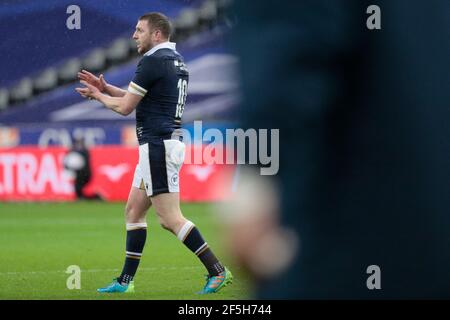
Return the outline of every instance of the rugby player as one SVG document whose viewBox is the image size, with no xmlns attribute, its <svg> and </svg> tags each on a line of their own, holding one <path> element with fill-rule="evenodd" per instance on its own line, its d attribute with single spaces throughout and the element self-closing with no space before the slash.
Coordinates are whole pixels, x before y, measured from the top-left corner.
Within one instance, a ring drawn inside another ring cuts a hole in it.
<svg viewBox="0 0 450 320">
<path fill-rule="evenodd" d="M 170 42 L 171 24 L 167 17 L 160 13 L 152 12 L 139 17 L 133 37 L 137 44 L 137 51 L 144 56 L 138 64 L 134 77 L 130 83 L 127 90 L 123 90 L 106 82 L 103 76 L 97 77 L 84 69 L 77 75 L 84 87 L 75 89 L 83 97 L 99 101 L 107 108 L 125 116 L 136 110 L 136 129 L 139 145 L 139 161 L 136 167 L 134 177 L 125 210 L 127 237 L 125 262 L 121 274 L 105 287 L 98 289 L 100 293 L 134 292 L 134 279 L 144 248 L 147 231 L 146 214 L 149 208 L 153 206 L 159 219 L 161 226 L 176 235 L 200 260 L 208 271 L 206 284 L 200 293 L 215 293 L 232 281 L 232 274 L 215 256 L 195 225 L 184 217 L 180 209 L 179 200 L 179 172 L 184 160 L 185 145 L 182 141 L 181 129 L 181 119 L 185 106 L 189 74 L 182 56 L 176 50 L 176 43 Z"/>
</svg>

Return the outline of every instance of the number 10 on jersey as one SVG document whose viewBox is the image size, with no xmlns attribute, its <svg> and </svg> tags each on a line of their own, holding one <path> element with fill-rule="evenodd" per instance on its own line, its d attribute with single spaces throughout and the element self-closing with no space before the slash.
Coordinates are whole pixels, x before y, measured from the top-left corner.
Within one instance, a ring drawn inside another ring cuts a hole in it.
<svg viewBox="0 0 450 320">
<path fill-rule="evenodd" d="M 184 110 L 187 94 L 187 80 L 179 79 L 178 83 L 178 87 L 177 85 L 179 91 L 178 102 L 177 104 L 175 118 L 181 118 L 182 115 Z"/>
</svg>

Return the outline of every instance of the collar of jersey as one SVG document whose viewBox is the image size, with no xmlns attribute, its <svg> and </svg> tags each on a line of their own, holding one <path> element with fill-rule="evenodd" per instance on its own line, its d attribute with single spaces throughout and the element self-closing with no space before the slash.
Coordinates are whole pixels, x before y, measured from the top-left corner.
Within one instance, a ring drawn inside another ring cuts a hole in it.
<svg viewBox="0 0 450 320">
<path fill-rule="evenodd" d="M 158 50 L 163 49 L 172 49 L 170 50 L 176 51 L 176 43 L 167 41 L 168 42 L 164 42 L 157 45 L 144 54 L 144 56 L 149 56 L 153 54 Z"/>
</svg>

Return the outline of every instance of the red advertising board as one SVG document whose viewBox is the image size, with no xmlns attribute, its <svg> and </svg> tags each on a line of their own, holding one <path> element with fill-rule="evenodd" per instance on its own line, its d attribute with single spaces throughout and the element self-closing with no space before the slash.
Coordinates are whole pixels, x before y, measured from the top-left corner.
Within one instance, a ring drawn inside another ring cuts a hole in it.
<svg viewBox="0 0 450 320">
<path fill-rule="evenodd" d="M 59 148 L 18 147 L 9 149 L 0 149 L 0 201 L 69 201 L 75 198 L 74 194 L 73 179 L 63 168 L 63 159 L 67 153 L 67 149 Z M 93 176 L 85 191 L 92 194 L 96 193 L 106 200 L 111 201 L 126 201 L 133 177 L 138 157 L 137 147 L 109 146 L 107 147 L 95 147 L 90 150 Z M 231 165 L 209 164 L 184 164 L 180 173 L 180 196 L 182 201 L 218 201 L 227 199 L 230 194 L 235 167 Z M 190 147 L 187 147 L 186 153 L 190 152 Z"/>
</svg>

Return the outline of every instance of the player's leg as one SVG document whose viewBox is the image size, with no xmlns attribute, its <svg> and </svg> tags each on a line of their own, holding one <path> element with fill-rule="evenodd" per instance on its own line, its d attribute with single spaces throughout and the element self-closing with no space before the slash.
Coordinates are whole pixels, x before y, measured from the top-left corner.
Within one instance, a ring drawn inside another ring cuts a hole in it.
<svg viewBox="0 0 450 320">
<path fill-rule="evenodd" d="M 163 193 L 152 197 L 152 202 L 162 227 L 172 232 L 182 242 L 198 257 L 208 271 L 209 275 L 207 284 L 201 293 L 209 293 L 216 292 L 232 281 L 232 275 L 220 262 L 214 254 L 212 250 L 202 236 L 200 232 L 193 222 L 186 219 L 181 212 L 179 204 L 179 192 Z"/>
<path fill-rule="evenodd" d="M 121 273 L 119 277 L 113 281 L 113 283 L 106 287 L 98 289 L 99 292 L 113 293 L 114 292 L 134 292 L 134 286 L 132 281 L 136 273 L 144 247 L 147 233 L 146 214 L 152 203 L 143 187 L 143 182 L 141 172 L 137 165 L 133 182 L 125 209 L 125 216 L 127 233 L 126 242 L 126 253 L 125 262 Z"/>
<path fill-rule="evenodd" d="M 179 193 L 163 193 L 158 195 L 150 197 L 152 202 L 158 218 L 160 223 L 163 228 L 177 235 L 178 232 L 188 220 L 184 217 L 181 211 L 179 204 Z"/>
<path fill-rule="evenodd" d="M 126 241 L 126 255 L 123 269 L 118 279 L 119 284 L 129 284 L 133 279 L 136 273 L 142 254 L 145 244 L 147 232 L 146 214 L 151 205 L 151 200 L 146 194 L 145 190 L 142 190 L 133 186 L 130 191 L 128 200 L 126 206 L 125 212 L 126 228 L 127 232 Z"/>
</svg>

